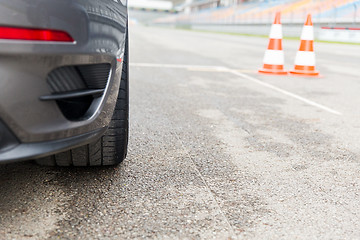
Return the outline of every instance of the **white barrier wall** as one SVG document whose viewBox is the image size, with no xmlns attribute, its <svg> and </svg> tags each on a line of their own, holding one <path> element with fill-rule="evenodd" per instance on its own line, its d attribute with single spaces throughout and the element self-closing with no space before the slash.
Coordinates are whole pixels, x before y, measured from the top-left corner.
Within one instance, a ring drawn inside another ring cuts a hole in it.
<svg viewBox="0 0 360 240">
<path fill-rule="evenodd" d="M 345 42 L 356 43 L 360 43 L 360 29 L 344 28 L 321 28 L 318 35 L 318 39 L 321 40 L 330 41 Z"/>
<path fill-rule="evenodd" d="M 271 25 L 235 25 L 227 24 L 229 25 L 215 24 L 193 24 L 195 25 L 181 26 L 181 25 L 177 27 L 184 27 L 196 30 L 214 31 L 218 32 L 237 33 L 246 34 L 265 35 L 269 35 Z M 316 24 L 314 27 L 314 31 L 315 39 L 319 40 L 339 42 L 360 43 L 360 29 L 354 28 L 327 28 L 321 27 Z M 300 37 L 303 26 L 303 24 L 283 24 L 283 35 L 287 37 Z"/>
<path fill-rule="evenodd" d="M 187 26 L 190 28 L 194 30 L 216 31 L 217 32 L 237 33 L 246 34 L 265 35 L 269 35 L 271 26 L 270 24 L 267 25 L 263 24 L 251 25 L 253 24 L 245 25 L 246 24 L 240 25 L 235 25 L 227 24 L 229 25 L 209 24 L 204 24 L 200 25 L 195 25 Z M 283 24 L 283 35 L 287 37 L 300 37 L 303 25 L 304 24 L 296 24 L 298 25 L 292 24 Z M 315 36 L 318 31 L 320 29 L 315 26 Z"/>
</svg>

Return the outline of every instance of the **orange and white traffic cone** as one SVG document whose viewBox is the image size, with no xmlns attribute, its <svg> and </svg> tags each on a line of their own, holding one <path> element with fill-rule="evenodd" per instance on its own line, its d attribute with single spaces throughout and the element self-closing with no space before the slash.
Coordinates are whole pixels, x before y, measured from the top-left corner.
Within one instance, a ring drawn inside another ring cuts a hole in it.
<svg viewBox="0 0 360 240">
<path fill-rule="evenodd" d="M 290 73 L 295 75 L 310 76 L 318 76 L 319 72 L 315 70 L 315 55 L 313 46 L 314 38 L 314 33 L 312 20 L 311 15 L 310 13 L 307 17 L 307 19 L 302 31 L 300 48 L 296 55 L 295 62 L 294 70 L 290 71 Z"/>
<path fill-rule="evenodd" d="M 282 47 L 282 26 L 280 20 L 280 12 L 277 12 L 276 15 L 275 20 L 271 28 L 268 47 L 265 53 L 263 61 L 263 68 L 259 69 L 259 73 L 271 74 L 282 75 L 286 75 L 287 73 L 284 69 L 284 55 Z"/>
</svg>

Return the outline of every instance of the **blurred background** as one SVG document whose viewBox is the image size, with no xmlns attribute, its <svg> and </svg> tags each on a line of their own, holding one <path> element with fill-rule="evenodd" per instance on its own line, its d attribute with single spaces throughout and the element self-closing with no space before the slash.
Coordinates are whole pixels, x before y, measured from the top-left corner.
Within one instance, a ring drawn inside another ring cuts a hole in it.
<svg viewBox="0 0 360 240">
<path fill-rule="evenodd" d="M 289 37 L 298 37 L 307 15 L 312 14 L 316 39 L 323 40 L 341 42 L 360 42 L 360 0 L 172 0 L 168 1 L 156 0 L 130 0 L 129 5 L 131 10 L 130 14 L 132 19 L 132 24 L 141 23 L 151 25 L 160 25 L 181 28 L 212 31 L 260 35 L 268 35 L 269 31 L 269 26 L 273 21 L 276 12 L 281 12 L 284 36 Z"/>
</svg>

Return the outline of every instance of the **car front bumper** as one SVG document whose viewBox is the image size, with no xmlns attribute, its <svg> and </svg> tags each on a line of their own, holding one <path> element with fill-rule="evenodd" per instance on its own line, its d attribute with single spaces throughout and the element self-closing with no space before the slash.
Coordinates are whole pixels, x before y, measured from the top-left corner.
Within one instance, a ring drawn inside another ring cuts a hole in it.
<svg viewBox="0 0 360 240">
<path fill-rule="evenodd" d="M 80 135 L 62 139 L 50 141 L 40 142 L 24 143 L 20 143 L 16 138 L 4 125 L 0 123 L 0 134 L 2 134 L 0 140 L 0 163 L 7 163 L 29 159 L 40 158 L 46 156 L 50 154 L 54 154 L 76 147 L 93 142 L 94 141 L 103 135 L 107 128 L 106 127 L 99 129 Z"/>
</svg>

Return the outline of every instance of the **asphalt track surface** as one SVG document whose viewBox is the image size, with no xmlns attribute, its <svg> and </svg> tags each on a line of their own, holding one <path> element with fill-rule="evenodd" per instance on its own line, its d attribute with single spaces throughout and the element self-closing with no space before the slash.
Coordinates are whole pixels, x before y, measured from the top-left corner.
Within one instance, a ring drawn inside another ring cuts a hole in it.
<svg viewBox="0 0 360 240">
<path fill-rule="evenodd" d="M 30 162 L 0 165 L 0 239 L 360 239 L 360 78 L 360 46 L 322 43 L 315 43 L 318 70 L 323 74 L 321 78 L 257 75 L 268 39 L 136 26 L 131 27 L 131 129 L 128 158 L 119 167 L 95 168 L 54 168 L 40 167 Z M 287 69 L 291 69 L 299 42 L 285 39 L 284 46 Z"/>
</svg>

